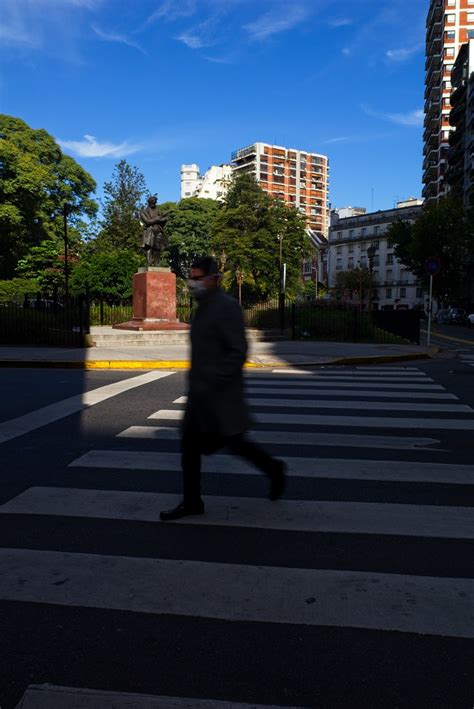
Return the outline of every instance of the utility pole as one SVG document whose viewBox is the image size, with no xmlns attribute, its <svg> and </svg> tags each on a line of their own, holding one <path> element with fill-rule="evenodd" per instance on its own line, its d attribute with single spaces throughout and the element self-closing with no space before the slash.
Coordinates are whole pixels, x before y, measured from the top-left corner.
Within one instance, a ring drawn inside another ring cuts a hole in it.
<svg viewBox="0 0 474 709">
<path fill-rule="evenodd" d="M 68 212 L 68 207 L 67 203 L 64 203 L 63 208 L 63 224 L 64 252 L 64 266 L 65 288 L 65 298 L 67 302 L 69 295 L 69 285 L 68 262 L 68 224 L 67 220 Z"/>
</svg>

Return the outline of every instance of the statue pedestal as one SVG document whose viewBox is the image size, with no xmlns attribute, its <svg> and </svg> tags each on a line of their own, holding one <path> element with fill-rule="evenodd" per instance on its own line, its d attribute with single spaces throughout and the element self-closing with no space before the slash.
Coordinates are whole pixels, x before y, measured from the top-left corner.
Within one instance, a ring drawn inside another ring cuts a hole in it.
<svg viewBox="0 0 474 709">
<path fill-rule="evenodd" d="M 176 275 L 166 268 L 147 267 L 139 269 L 133 278 L 133 316 L 131 320 L 125 323 L 112 325 L 116 329 L 143 331 L 174 330 L 189 329 L 189 325 L 178 322 L 176 315 Z"/>
</svg>

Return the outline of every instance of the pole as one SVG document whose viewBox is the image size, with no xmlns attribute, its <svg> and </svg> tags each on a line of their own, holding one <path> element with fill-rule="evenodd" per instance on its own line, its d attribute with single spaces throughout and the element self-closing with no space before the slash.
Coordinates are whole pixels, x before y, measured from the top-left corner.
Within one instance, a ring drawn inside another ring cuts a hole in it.
<svg viewBox="0 0 474 709">
<path fill-rule="evenodd" d="M 68 235 L 67 212 L 67 204 L 64 204 L 63 209 L 64 240 L 64 265 L 65 287 L 65 297 L 67 301 L 69 294 L 68 271 Z"/>
<path fill-rule="evenodd" d="M 432 302 L 433 280 L 433 275 L 430 275 L 429 301 L 428 327 L 427 346 L 430 347 L 431 339 L 431 335 L 432 313 Z"/>
</svg>

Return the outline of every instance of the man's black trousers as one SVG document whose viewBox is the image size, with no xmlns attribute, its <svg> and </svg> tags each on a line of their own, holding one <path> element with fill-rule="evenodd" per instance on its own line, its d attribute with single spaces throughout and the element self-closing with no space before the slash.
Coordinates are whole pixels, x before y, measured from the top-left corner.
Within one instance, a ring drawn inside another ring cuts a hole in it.
<svg viewBox="0 0 474 709">
<path fill-rule="evenodd" d="M 203 435 L 197 427 L 187 425 L 183 432 L 181 444 L 182 448 L 183 496 L 185 504 L 192 504 L 201 499 L 201 454 L 210 454 L 224 447 L 228 448 L 235 454 L 251 463 L 265 474 L 271 476 L 278 462 L 258 445 L 247 438 L 245 433 L 230 437 L 216 435 L 207 433 Z"/>
</svg>

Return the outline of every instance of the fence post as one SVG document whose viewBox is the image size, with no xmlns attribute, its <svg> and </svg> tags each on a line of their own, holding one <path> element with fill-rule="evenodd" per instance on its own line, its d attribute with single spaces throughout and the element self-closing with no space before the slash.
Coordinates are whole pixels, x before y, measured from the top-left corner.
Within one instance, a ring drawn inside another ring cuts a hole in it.
<svg viewBox="0 0 474 709">
<path fill-rule="evenodd" d="M 294 340 L 296 339 L 296 306 L 294 302 L 293 302 L 291 306 L 291 339 Z"/>
<path fill-rule="evenodd" d="M 285 295 L 283 292 L 279 294 L 279 304 L 280 324 L 280 330 L 284 332 L 285 326 Z"/>
<path fill-rule="evenodd" d="M 358 312 L 356 308 L 353 308 L 353 341 L 356 342 L 358 341 Z"/>
<path fill-rule="evenodd" d="M 100 314 L 100 326 L 103 326 L 104 324 L 104 304 L 102 299 L 101 298 L 99 306 Z"/>
<path fill-rule="evenodd" d="M 85 321 L 84 326 L 85 334 L 90 334 L 90 305 L 91 307 L 90 298 L 90 292 L 88 287 L 86 287 L 85 304 Z"/>
</svg>

